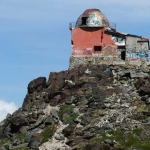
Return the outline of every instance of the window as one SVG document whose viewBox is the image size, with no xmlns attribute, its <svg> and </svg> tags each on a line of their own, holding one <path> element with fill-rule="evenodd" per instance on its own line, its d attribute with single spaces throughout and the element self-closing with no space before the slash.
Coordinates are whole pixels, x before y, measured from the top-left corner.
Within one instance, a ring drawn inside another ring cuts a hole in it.
<svg viewBox="0 0 150 150">
<path fill-rule="evenodd" d="M 102 47 L 100 46 L 94 46 L 94 51 L 101 51 L 102 49 Z"/>
<path fill-rule="evenodd" d="M 87 19 L 87 17 L 82 17 L 82 25 L 86 25 Z"/>
</svg>

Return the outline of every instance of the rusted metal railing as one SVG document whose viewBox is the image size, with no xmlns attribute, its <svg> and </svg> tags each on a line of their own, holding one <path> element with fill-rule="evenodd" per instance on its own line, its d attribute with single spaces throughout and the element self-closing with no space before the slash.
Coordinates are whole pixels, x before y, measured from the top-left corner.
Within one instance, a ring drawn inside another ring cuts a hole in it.
<svg viewBox="0 0 150 150">
<path fill-rule="evenodd" d="M 110 22 L 109 23 L 110 28 L 116 30 L 116 25 L 117 27 L 116 23 Z"/>
</svg>

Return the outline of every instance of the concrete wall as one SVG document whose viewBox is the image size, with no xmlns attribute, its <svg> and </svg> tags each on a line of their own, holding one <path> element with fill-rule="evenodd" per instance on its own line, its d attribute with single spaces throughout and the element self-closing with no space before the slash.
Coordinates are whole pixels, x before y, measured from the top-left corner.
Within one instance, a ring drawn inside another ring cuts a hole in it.
<svg viewBox="0 0 150 150">
<path fill-rule="evenodd" d="M 141 59 L 146 59 L 148 62 L 148 51 L 149 49 L 148 42 L 143 42 L 145 41 L 141 42 L 137 42 L 143 40 L 139 37 L 126 36 L 126 56 L 128 60 L 129 58 L 129 61 L 134 63 L 135 62 L 140 60 Z"/>
<path fill-rule="evenodd" d="M 102 56 L 108 57 L 110 56 L 117 57 L 117 46 L 113 41 L 109 35 L 104 33 L 104 29 L 100 28 L 74 28 L 72 31 L 72 44 L 73 42 L 72 49 L 72 56 L 80 57 L 93 56 L 99 56 L 104 57 Z M 100 51 L 96 51 L 94 50 L 94 46 L 101 46 L 101 50 Z"/>
<path fill-rule="evenodd" d="M 104 28 L 96 27 L 98 28 L 92 27 L 94 28 L 84 27 L 82 28 L 74 28 L 72 31 L 72 55 L 70 58 L 70 68 L 72 68 L 81 64 L 89 65 L 100 64 L 109 64 L 107 65 L 114 64 L 130 64 L 141 65 L 148 61 L 148 56 L 149 46 L 148 39 L 147 39 L 140 37 L 130 35 L 120 34 L 114 33 L 117 35 L 111 35 L 106 33 Z M 101 50 L 94 50 L 94 46 L 98 46 L 101 47 Z"/>
</svg>

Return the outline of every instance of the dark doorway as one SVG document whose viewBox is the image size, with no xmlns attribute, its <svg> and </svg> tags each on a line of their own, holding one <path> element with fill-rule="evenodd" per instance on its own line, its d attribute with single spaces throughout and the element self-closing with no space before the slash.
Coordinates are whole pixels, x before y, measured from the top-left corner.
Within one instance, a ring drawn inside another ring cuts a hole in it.
<svg viewBox="0 0 150 150">
<path fill-rule="evenodd" d="M 124 52 L 123 50 L 121 53 L 121 59 L 124 60 L 125 60 L 126 54 L 125 50 Z"/>
</svg>

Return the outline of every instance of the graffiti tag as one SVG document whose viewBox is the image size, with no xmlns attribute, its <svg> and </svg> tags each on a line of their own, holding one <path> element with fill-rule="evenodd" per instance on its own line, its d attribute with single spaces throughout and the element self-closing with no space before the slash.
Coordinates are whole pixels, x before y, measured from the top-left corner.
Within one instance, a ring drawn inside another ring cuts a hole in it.
<svg viewBox="0 0 150 150">
<path fill-rule="evenodd" d="M 139 59 L 146 58 L 147 62 L 148 60 L 148 53 L 146 51 L 142 50 L 138 51 L 132 52 L 128 52 L 127 54 L 131 59 L 131 61 L 135 61 Z"/>
<path fill-rule="evenodd" d="M 73 55 L 86 55 L 84 56 L 88 55 L 92 55 L 92 54 L 91 50 L 88 50 L 85 49 L 81 50 L 73 50 Z"/>
<path fill-rule="evenodd" d="M 88 19 L 87 20 L 87 24 L 99 26 L 102 24 L 100 22 L 97 18 L 96 19 L 94 14 L 90 14 Z"/>
</svg>

